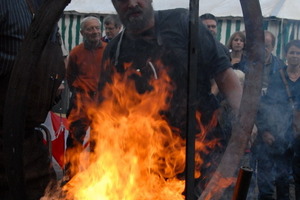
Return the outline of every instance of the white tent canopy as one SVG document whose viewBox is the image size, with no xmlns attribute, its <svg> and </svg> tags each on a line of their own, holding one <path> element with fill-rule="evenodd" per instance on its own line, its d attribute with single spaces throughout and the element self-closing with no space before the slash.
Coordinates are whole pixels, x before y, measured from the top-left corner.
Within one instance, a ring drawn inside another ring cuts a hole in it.
<svg viewBox="0 0 300 200">
<path fill-rule="evenodd" d="M 263 17 L 275 17 L 283 19 L 300 20 L 300 4 L 299 0 L 260 0 Z M 243 17 L 242 12 L 239 0 L 200 0 L 199 14 L 207 13 L 211 13 L 218 17 L 226 17 L 230 16 L 235 17 Z M 65 8 L 65 12 L 91 13 L 112 14 L 116 12 L 110 0 L 71 0 L 71 3 Z M 155 10 L 169 9 L 181 7 L 182 8 L 189 8 L 189 0 L 153 0 L 153 6 Z"/>
<path fill-rule="evenodd" d="M 275 35 L 276 39 L 275 49 L 273 53 L 282 58 L 283 47 L 291 40 L 296 39 L 300 39 L 300 0 L 260 0 L 260 3 L 264 20 L 263 28 L 270 31 Z M 90 14 L 97 15 L 101 21 L 106 14 L 115 14 L 116 12 L 112 4 L 111 0 L 71 0 L 71 3 L 66 7 L 63 15 L 59 22 L 59 27 L 61 31 L 64 42 L 68 50 L 70 50 L 75 46 L 82 42 L 82 37 L 80 33 L 80 21 L 86 16 Z M 236 31 L 245 30 L 240 0 L 200 0 L 199 5 L 199 15 L 206 13 L 213 13 L 218 19 L 218 32 L 217 39 L 224 44 L 226 44 L 230 36 Z M 155 10 L 160 10 L 176 8 L 189 8 L 189 0 L 153 0 L 153 6 Z"/>
</svg>

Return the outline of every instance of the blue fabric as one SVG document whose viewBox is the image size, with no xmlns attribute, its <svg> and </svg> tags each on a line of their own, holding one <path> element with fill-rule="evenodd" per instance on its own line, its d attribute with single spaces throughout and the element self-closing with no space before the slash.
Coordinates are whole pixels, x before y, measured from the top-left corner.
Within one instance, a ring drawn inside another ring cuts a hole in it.
<svg viewBox="0 0 300 200">
<path fill-rule="evenodd" d="M 281 155 L 274 155 L 270 154 L 270 148 L 266 145 L 262 145 L 260 149 L 260 153 L 264 156 L 259 157 L 257 167 L 258 165 L 257 174 L 257 180 L 259 191 L 259 200 L 289 200 L 289 186 L 290 164 L 291 164 L 289 159 L 286 159 L 286 157 L 291 157 L 287 152 Z M 276 190 L 276 195 L 274 194 Z"/>
<path fill-rule="evenodd" d="M 285 140 L 287 139 L 291 140 L 292 133 L 287 133 L 290 128 L 292 124 L 292 109 L 290 105 L 288 97 L 284 83 L 282 81 L 281 76 L 278 70 L 271 78 L 270 76 L 270 81 L 269 86 L 266 92 L 266 95 L 262 96 L 260 108 L 258 114 L 258 123 L 260 131 L 271 131 L 273 135 L 280 138 Z M 286 70 L 286 65 L 284 69 L 291 92 L 292 92 L 294 101 L 297 102 L 297 106 L 300 101 L 300 80 L 293 82 L 287 77 Z"/>
<path fill-rule="evenodd" d="M 116 57 L 117 48 L 122 35 L 121 33 L 108 43 L 104 56 L 106 59 L 110 58 L 112 64 L 118 59 L 117 71 L 124 72 L 123 62 L 132 63 L 134 67 L 141 68 L 142 78 L 135 77 L 137 89 L 140 92 L 150 89 L 146 82 L 150 78 L 152 73 L 147 64 L 148 59 L 154 62 L 160 60 L 168 68 L 171 78 L 177 87 L 172 99 L 170 112 L 168 113 L 168 117 L 174 126 L 185 128 L 186 124 L 185 116 L 186 106 L 186 99 L 187 93 L 186 89 L 187 79 L 188 50 L 189 36 L 188 32 L 189 20 L 189 13 L 187 9 L 174 9 L 170 10 L 158 11 L 155 14 L 155 31 L 155 39 L 146 41 L 140 38 L 132 40 L 125 33 L 120 46 L 120 56 Z M 199 26 L 199 35 L 198 40 L 199 46 L 197 76 L 197 98 L 200 102 L 197 102 L 198 107 L 202 114 L 202 119 L 206 118 L 205 113 L 211 115 L 218 106 L 217 101 L 214 96 L 210 94 L 211 85 L 210 80 L 215 75 L 225 70 L 231 66 L 229 59 L 224 50 L 202 23 L 200 21 Z M 143 35 L 150 35 L 154 33 L 146 31 Z"/>
<path fill-rule="evenodd" d="M 238 70 L 240 70 L 245 73 L 247 72 L 247 56 L 243 54 L 239 63 L 236 63 L 232 65 L 232 68 Z"/>
<path fill-rule="evenodd" d="M 285 86 L 278 69 L 283 68 L 284 72 L 295 101 L 299 103 L 300 91 L 300 82 L 299 78 L 296 82 L 291 81 L 286 74 L 286 66 L 281 67 L 279 60 L 274 59 L 274 65 L 270 72 L 268 87 L 266 93 L 262 96 L 257 117 L 258 134 L 257 143 L 253 149 L 257 160 L 257 178 L 259 190 L 259 199 L 269 200 L 276 199 L 288 200 L 289 188 L 289 181 L 291 170 L 291 163 L 293 154 L 291 149 L 293 141 L 292 115 L 293 111 L 289 101 Z M 267 144 L 263 141 L 262 134 L 267 131 L 272 134 L 276 141 L 271 145 Z M 275 187 L 277 196 L 275 196 Z"/>
<path fill-rule="evenodd" d="M 295 186 L 295 190 L 296 200 L 300 200 L 300 138 L 298 138 L 294 140 L 293 144 L 293 148 L 294 154 L 292 167 L 293 169 L 293 175 Z"/>
</svg>

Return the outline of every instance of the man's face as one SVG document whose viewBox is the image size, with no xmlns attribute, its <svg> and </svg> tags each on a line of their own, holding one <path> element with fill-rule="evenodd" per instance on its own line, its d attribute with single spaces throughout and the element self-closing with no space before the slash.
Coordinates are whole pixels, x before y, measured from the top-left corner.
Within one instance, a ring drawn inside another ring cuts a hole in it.
<svg viewBox="0 0 300 200">
<path fill-rule="evenodd" d="M 204 19 L 206 20 L 202 20 L 202 22 L 205 26 L 206 24 L 206 26 L 213 35 L 216 36 L 217 34 L 217 24 L 215 20 L 209 19 Z"/>
<path fill-rule="evenodd" d="M 111 24 L 105 24 L 105 32 L 108 39 L 112 39 L 113 38 L 119 33 L 120 29 L 121 28 L 116 28 L 114 24 L 110 23 Z"/>
<path fill-rule="evenodd" d="M 132 32 L 139 33 L 152 27 L 154 24 L 151 23 L 154 21 L 154 13 L 152 5 L 152 0 L 112 0 L 114 6 L 119 15 L 120 18 L 126 29 Z"/>
<path fill-rule="evenodd" d="M 299 66 L 300 64 L 300 48 L 297 47 L 293 45 L 294 46 L 292 46 L 289 48 L 287 53 L 286 56 L 287 61 L 290 66 Z"/>
<path fill-rule="evenodd" d="M 87 42 L 91 44 L 98 44 L 101 39 L 101 28 L 99 22 L 95 19 L 91 19 L 87 21 L 86 20 L 84 27 L 81 31 L 81 33 L 85 42 Z"/>
<path fill-rule="evenodd" d="M 270 34 L 265 34 L 265 61 L 267 64 L 270 60 L 271 54 L 274 48 L 272 42 L 272 36 L 271 38 Z"/>
</svg>

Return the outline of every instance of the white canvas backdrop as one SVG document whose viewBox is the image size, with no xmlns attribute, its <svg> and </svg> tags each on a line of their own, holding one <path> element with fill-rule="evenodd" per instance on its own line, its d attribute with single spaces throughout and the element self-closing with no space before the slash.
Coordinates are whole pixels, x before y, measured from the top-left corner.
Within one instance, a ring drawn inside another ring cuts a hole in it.
<svg viewBox="0 0 300 200">
<path fill-rule="evenodd" d="M 262 9 L 263 17 L 275 17 L 283 19 L 287 19 L 300 20 L 300 16 L 299 12 L 300 8 L 300 4 L 299 0 L 260 0 L 261 7 Z M 242 17 L 242 12 L 239 0 L 199 0 L 199 13 L 202 14 L 208 12 L 213 14 L 218 17 L 225 17 L 229 16 L 236 17 Z M 65 12 L 91 13 L 112 14 L 116 12 L 110 0 L 72 0 L 70 4 L 66 7 Z M 153 0 L 153 5 L 154 9 L 158 10 L 174 8 L 180 7 L 185 8 L 189 8 L 189 0 Z"/>
<path fill-rule="evenodd" d="M 289 41 L 293 39 L 300 39 L 300 0 L 260 0 L 260 2 L 264 19 L 264 29 L 271 31 L 277 39 L 275 49 L 273 53 L 281 57 L 284 45 Z M 60 28 L 66 48 L 70 50 L 82 41 L 82 37 L 79 32 L 80 22 L 86 15 L 92 14 L 97 15 L 101 19 L 108 14 L 115 14 L 116 12 L 110 0 L 71 0 L 71 3 L 67 6 L 59 23 Z M 200 0 L 199 5 L 200 5 L 199 12 L 200 15 L 204 13 L 213 13 L 218 19 L 218 39 L 225 45 L 231 34 L 235 32 L 235 31 L 244 30 L 242 11 L 239 0 Z M 155 10 L 160 10 L 180 7 L 189 8 L 189 0 L 153 0 L 153 6 Z"/>
</svg>

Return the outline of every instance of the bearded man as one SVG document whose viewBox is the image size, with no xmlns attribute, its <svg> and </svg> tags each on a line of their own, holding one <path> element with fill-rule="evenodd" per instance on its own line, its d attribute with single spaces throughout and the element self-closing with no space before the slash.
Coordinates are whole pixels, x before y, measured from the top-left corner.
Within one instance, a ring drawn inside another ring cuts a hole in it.
<svg viewBox="0 0 300 200">
<path fill-rule="evenodd" d="M 140 93 L 144 93 L 153 89 L 149 84 L 149 81 L 160 77 L 157 75 L 160 70 L 167 70 L 168 74 L 171 78 L 174 87 L 169 109 L 161 113 L 171 126 L 185 139 L 186 133 L 187 90 L 188 64 L 189 24 L 189 14 L 188 10 L 179 8 L 170 10 L 158 11 L 154 11 L 152 4 L 152 0 L 111 0 L 125 28 L 116 38 L 109 43 L 104 53 L 103 69 L 100 80 L 100 90 L 102 90 L 106 82 L 110 81 L 113 74 L 118 73 L 125 75 L 127 70 L 138 71 L 139 75 L 132 74 L 129 78 L 135 82 L 136 90 Z M 201 114 L 201 120 L 203 124 L 207 124 L 211 119 L 214 112 L 218 107 L 218 104 L 211 92 L 211 85 L 210 80 L 214 78 L 220 90 L 228 100 L 229 103 L 236 114 L 239 108 L 242 91 L 241 86 L 237 77 L 233 71 L 229 60 L 222 48 L 220 44 L 203 24 L 199 23 L 198 45 L 197 92 L 197 101 L 195 102 L 197 109 Z M 225 139 L 222 132 L 218 132 L 208 136 L 211 138 Z M 212 161 L 215 154 L 210 154 L 208 160 Z M 164 69 L 159 68 L 156 63 L 162 63 Z M 204 187 L 207 180 L 201 179 L 202 185 Z M 128 68 L 128 63 L 132 64 Z"/>
</svg>

